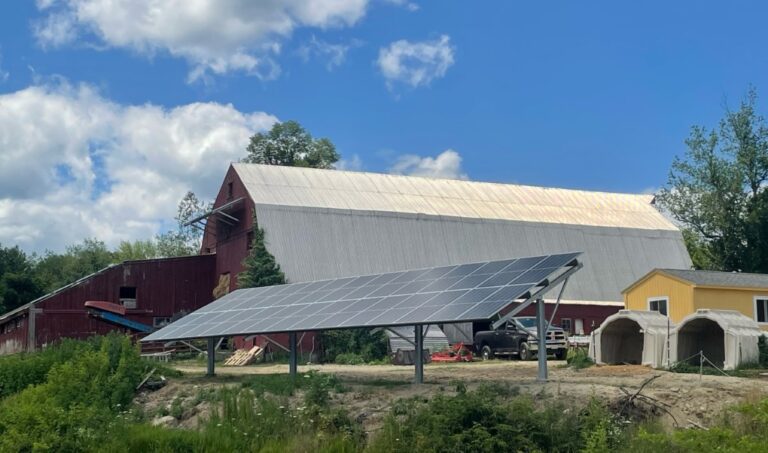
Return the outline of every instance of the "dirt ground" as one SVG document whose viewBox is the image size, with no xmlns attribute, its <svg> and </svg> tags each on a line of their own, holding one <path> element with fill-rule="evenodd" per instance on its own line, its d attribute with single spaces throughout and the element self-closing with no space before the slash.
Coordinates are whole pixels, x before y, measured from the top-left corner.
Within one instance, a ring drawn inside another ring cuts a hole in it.
<svg viewBox="0 0 768 453">
<path fill-rule="evenodd" d="M 518 387 L 521 393 L 532 394 L 541 399 L 555 398 L 567 403 L 583 404 L 593 397 L 613 402 L 626 395 L 622 388 L 633 394 L 648 378 L 659 375 L 641 393 L 661 403 L 670 413 L 661 412 L 664 425 L 684 427 L 693 425 L 706 426 L 715 420 L 724 408 L 745 401 L 754 401 L 768 394 L 768 379 L 751 379 L 734 377 L 671 373 L 640 366 L 597 366 L 581 370 L 566 368 L 563 362 L 549 361 L 549 380 L 545 383 L 536 382 L 537 362 L 496 361 L 453 364 L 429 364 L 425 366 L 425 385 L 412 385 L 414 367 L 387 365 L 308 365 L 299 367 L 299 372 L 314 371 L 336 374 L 350 391 L 334 395 L 334 403 L 342 405 L 370 431 L 375 431 L 393 403 L 398 399 L 419 396 L 429 397 L 439 392 L 452 393 L 460 380 L 469 390 L 485 382 L 495 382 Z M 175 366 L 186 376 L 159 391 L 146 396 L 148 409 L 167 404 L 179 394 L 187 395 L 201 386 L 227 385 L 242 376 L 260 374 L 288 373 L 287 365 L 262 365 L 241 367 L 216 367 L 217 379 L 204 378 L 205 367 L 185 365 Z M 182 426 L 193 428 L 200 413 L 186 418 L 182 417 Z M 197 412 L 205 413 L 209 408 L 201 407 Z"/>
</svg>

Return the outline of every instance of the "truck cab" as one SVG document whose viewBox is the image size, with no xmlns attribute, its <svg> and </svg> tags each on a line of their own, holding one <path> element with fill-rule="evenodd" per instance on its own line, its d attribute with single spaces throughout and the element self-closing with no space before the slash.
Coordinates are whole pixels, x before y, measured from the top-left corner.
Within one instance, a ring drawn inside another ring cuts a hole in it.
<svg viewBox="0 0 768 453">
<path fill-rule="evenodd" d="M 536 317 L 517 317 L 512 318 L 498 329 L 476 332 L 474 339 L 474 347 L 476 351 L 485 361 L 498 356 L 516 356 L 523 360 L 532 360 L 538 352 L 538 343 L 536 339 Z M 567 338 L 564 330 L 558 327 L 548 326 L 547 331 L 547 354 L 554 354 L 558 360 L 564 359 L 567 352 Z"/>
</svg>

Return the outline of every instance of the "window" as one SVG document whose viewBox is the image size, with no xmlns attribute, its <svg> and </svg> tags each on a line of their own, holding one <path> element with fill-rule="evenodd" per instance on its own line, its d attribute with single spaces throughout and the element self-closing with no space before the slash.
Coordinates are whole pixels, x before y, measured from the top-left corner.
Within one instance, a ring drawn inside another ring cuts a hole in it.
<svg viewBox="0 0 768 453">
<path fill-rule="evenodd" d="M 154 317 L 153 320 L 153 327 L 156 328 L 160 328 L 170 324 L 172 318 L 168 317 Z"/>
<path fill-rule="evenodd" d="M 127 309 L 137 309 L 137 294 L 136 287 L 120 287 L 119 292 L 119 299 L 121 304 Z"/>
<path fill-rule="evenodd" d="M 231 182 L 229 182 L 227 186 L 227 199 L 230 200 L 233 198 L 233 183 Z"/>
<path fill-rule="evenodd" d="M 756 322 L 761 323 L 768 323 L 768 296 L 755 296 L 754 300 L 755 302 L 755 318 Z"/>
<path fill-rule="evenodd" d="M 665 316 L 668 316 L 668 297 L 656 297 L 648 299 L 648 311 L 656 311 Z"/>
<path fill-rule="evenodd" d="M 566 332 L 570 334 L 572 334 L 572 320 L 567 318 L 563 318 L 562 320 L 561 318 L 561 328 Z"/>
</svg>

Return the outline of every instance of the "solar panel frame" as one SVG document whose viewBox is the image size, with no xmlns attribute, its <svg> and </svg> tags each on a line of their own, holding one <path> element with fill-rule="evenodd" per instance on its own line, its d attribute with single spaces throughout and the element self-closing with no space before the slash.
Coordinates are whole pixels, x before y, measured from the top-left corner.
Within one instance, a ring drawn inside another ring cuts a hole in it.
<svg viewBox="0 0 768 453">
<path fill-rule="evenodd" d="M 528 297 L 535 289 L 547 284 L 548 280 L 577 265 L 579 252 L 444 266 L 301 283 L 237 290 L 146 337 L 141 341 L 161 341 L 222 336 L 261 334 L 313 330 L 460 322 L 490 319 L 514 301 Z"/>
</svg>

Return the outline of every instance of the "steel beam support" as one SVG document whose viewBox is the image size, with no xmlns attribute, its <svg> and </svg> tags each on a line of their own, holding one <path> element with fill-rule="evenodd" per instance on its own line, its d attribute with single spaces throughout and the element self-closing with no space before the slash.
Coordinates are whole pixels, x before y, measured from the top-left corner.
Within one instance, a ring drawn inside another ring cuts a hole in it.
<svg viewBox="0 0 768 453">
<path fill-rule="evenodd" d="M 547 361 L 547 350 L 546 348 L 547 332 L 545 309 L 544 300 L 539 298 L 536 302 L 536 315 L 538 340 L 538 350 L 537 354 L 538 358 L 538 371 L 537 382 L 546 382 L 548 378 Z"/>
<path fill-rule="evenodd" d="M 569 280 L 569 278 L 566 278 L 563 283 L 557 297 L 556 303 L 550 318 L 548 322 L 548 325 L 552 325 L 553 321 L 555 317 L 561 301 L 562 296 Z"/>
<path fill-rule="evenodd" d="M 207 371 L 206 375 L 210 377 L 215 376 L 215 358 L 216 342 L 216 338 L 212 337 L 207 339 Z"/>
<path fill-rule="evenodd" d="M 289 356 L 289 369 L 291 378 L 297 378 L 297 366 L 298 362 L 297 349 L 297 339 L 296 332 L 289 332 L 289 347 L 290 351 Z"/>
<path fill-rule="evenodd" d="M 566 280 L 574 273 L 583 267 L 582 263 L 578 261 L 578 264 L 565 272 L 554 279 L 541 289 L 532 294 L 529 298 L 522 302 L 521 304 L 492 324 L 492 329 L 496 330 L 507 321 L 515 316 L 524 309 L 528 307 L 544 294 L 549 291 L 558 284 Z"/>
<path fill-rule="evenodd" d="M 423 354 L 424 346 L 423 338 L 424 334 L 422 328 L 423 327 L 419 325 L 414 326 L 415 342 L 415 384 L 423 384 L 423 372 L 424 358 Z"/>
</svg>

